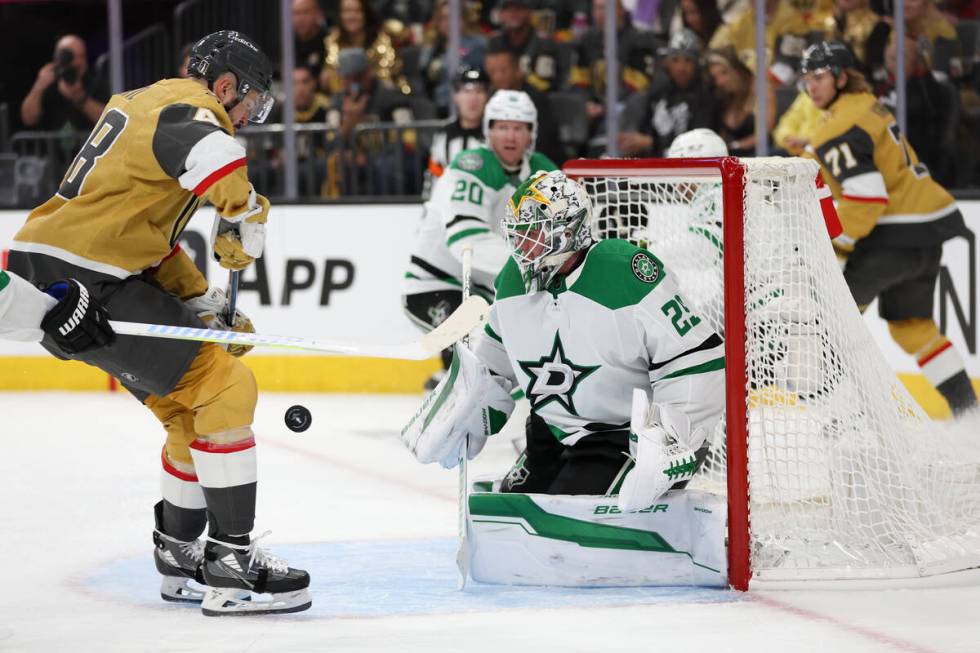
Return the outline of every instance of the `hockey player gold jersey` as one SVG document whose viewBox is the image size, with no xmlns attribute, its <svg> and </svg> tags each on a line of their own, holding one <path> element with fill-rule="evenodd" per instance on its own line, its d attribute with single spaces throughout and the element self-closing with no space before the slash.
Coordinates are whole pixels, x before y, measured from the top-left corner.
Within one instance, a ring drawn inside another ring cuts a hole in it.
<svg viewBox="0 0 980 653">
<path fill-rule="evenodd" d="M 212 92 L 192 79 L 169 79 L 112 97 L 96 127 L 68 169 L 55 196 L 33 211 L 13 242 L 13 250 L 50 255 L 74 265 L 122 279 L 167 261 L 168 272 L 157 281 L 182 298 L 200 295 L 208 288 L 204 279 L 185 255 L 170 257 L 185 226 L 203 200 L 209 200 L 223 217 L 234 219 L 244 213 L 268 210 L 268 201 L 252 192 L 246 173 L 245 149 L 230 136 L 235 132 L 227 113 Z"/>
<path fill-rule="evenodd" d="M 845 232 L 835 239 L 835 245 L 841 252 L 850 252 L 858 240 L 867 239 L 870 244 L 904 247 L 936 245 L 961 233 L 964 227 L 953 197 L 933 180 L 900 131 L 896 119 L 869 93 L 843 93 L 829 108 L 816 129 L 807 152 L 820 163 L 823 175 L 839 204 L 838 210 Z"/>
</svg>

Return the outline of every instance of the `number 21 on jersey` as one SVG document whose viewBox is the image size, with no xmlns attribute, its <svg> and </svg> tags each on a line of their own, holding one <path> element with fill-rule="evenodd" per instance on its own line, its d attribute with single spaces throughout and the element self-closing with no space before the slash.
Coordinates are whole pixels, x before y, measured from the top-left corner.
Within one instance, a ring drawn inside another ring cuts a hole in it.
<svg viewBox="0 0 980 653">
<path fill-rule="evenodd" d="M 670 318 L 673 325 L 678 334 L 683 337 L 687 333 L 695 326 L 701 322 L 700 318 L 693 314 L 683 301 L 679 295 L 675 295 L 660 308 L 664 315 Z"/>
<path fill-rule="evenodd" d="M 93 130 L 77 155 L 72 162 L 56 194 L 68 200 L 72 199 L 80 193 L 85 180 L 94 168 L 98 159 L 107 154 L 128 123 L 128 116 L 118 109 L 114 108 L 106 113 L 100 122 Z"/>
</svg>

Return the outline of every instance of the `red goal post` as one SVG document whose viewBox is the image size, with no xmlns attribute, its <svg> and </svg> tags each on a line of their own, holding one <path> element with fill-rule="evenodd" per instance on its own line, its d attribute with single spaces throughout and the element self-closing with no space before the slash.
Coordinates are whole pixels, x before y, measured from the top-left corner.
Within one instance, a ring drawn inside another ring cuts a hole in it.
<svg viewBox="0 0 980 653">
<path fill-rule="evenodd" d="M 748 442 L 745 393 L 732 390 L 747 387 L 745 356 L 743 202 L 745 182 L 745 168 L 736 157 L 720 158 L 666 159 L 580 159 L 567 162 L 562 169 L 568 176 L 578 180 L 587 177 L 643 178 L 647 177 L 707 180 L 721 180 L 723 195 L 724 270 L 726 279 L 724 296 L 725 310 L 724 334 L 726 363 L 726 428 L 729 441 Z M 728 446 L 727 453 L 728 529 L 729 582 L 733 588 L 746 591 L 751 577 L 749 553 L 749 520 L 747 447 Z"/>
</svg>

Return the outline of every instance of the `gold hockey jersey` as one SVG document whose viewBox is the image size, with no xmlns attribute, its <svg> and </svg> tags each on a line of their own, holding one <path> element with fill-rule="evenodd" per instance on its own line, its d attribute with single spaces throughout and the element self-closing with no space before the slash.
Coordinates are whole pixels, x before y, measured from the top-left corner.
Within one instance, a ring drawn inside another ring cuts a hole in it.
<svg viewBox="0 0 980 653">
<path fill-rule="evenodd" d="M 838 203 L 838 213 L 845 232 L 833 240 L 839 251 L 850 252 L 859 240 L 866 239 L 869 243 L 903 247 L 935 245 L 964 232 L 965 226 L 952 196 L 934 180 L 900 131 L 896 119 L 869 93 L 844 93 L 836 100 L 818 123 L 805 154 L 819 161 L 823 176 Z"/>
<path fill-rule="evenodd" d="M 208 286 L 188 256 L 180 252 L 176 241 L 201 202 L 208 199 L 223 217 L 232 218 L 255 207 L 256 200 L 247 178 L 245 149 L 233 138 L 234 128 L 226 112 L 215 96 L 197 81 L 186 79 L 166 79 L 152 85 L 113 96 L 85 143 L 69 167 L 54 197 L 32 211 L 12 243 L 13 250 L 48 255 L 96 272 L 123 278 L 151 269 L 165 288 L 184 298 L 203 294 Z"/>
</svg>

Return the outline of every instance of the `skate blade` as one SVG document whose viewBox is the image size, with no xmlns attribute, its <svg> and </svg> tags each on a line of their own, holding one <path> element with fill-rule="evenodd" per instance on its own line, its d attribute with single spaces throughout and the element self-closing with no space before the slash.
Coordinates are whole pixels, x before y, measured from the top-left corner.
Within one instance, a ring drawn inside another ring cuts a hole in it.
<svg viewBox="0 0 980 653">
<path fill-rule="evenodd" d="M 307 588 L 291 592 L 287 592 L 270 595 L 271 599 L 257 599 L 260 595 L 255 594 L 250 596 L 248 592 L 237 589 L 227 588 L 209 588 L 202 602 L 202 613 L 207 616 L 233 616 L 292 613 L 307 610 L 312 606 L 312 598 Z"/>
<path fill-rule="evenodd" d="M 160 595 L 163 600 L 171 602 L 196 603 L 200 603 L 203 599 L 207 589 L 206 586 L 197 584 L 191 585 L 191 579 L 180 577 L 164 576 L 161 581 Z"/>
</svg>

